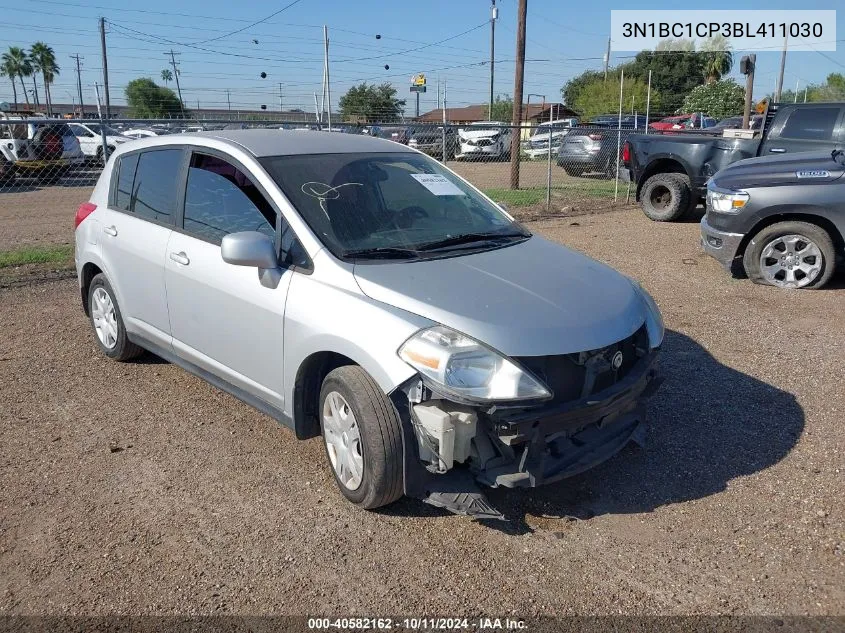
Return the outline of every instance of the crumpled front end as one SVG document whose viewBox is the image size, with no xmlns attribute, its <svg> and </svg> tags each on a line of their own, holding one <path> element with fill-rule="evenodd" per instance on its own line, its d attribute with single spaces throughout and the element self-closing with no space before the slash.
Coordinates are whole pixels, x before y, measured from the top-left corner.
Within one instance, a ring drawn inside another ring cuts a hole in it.
<svg viewBox="0 0 845 633">
<path fill-rule="evenodd" d="M 493 487 L 533 487 L 558 481 L 585 471 L 612 457 L 630 441 L 643 443 L 645 431 L 645 402 L 661 383 L 657 369 L 658 349 L 650 349 L 645 325 L 628 338 L 603 348 L 579 353 L 513 359 L 552 388 L 553 398 L 535 406 L 477 405 L 452 401 L 416 376 L 390 395 L 403 421 L 405 448 L 405 493 L 457 513 L 482 518 L 504 518 L 486 501 L 477 484 Z"/>
</svg>

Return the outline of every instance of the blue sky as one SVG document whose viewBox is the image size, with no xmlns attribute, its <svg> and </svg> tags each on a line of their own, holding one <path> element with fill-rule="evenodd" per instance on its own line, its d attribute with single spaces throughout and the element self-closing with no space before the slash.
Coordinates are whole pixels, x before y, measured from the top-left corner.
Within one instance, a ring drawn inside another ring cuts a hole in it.
<svg viewBox="0 0 845 633">
<path fill-rule="evenodd" d="M 0 0 L 4 25 L 0 46 L 4 51 L 9 45 L 27 46 L 40 39 L 54 46 L 62 70 L 54 87 L 54 101 L 70 102 L 76 90 L 73 53 L 83 56 L 83 97 L 87 105 L 94 103 L 94 81 L 102 81 L 97 17 L 105 16 L 108 21 L 109 64 L 112 102 L 121 103 L 126 82 L 143 75 L 156 79 L 169 62 L 164 53 L 172 47 L 179 54 L 183 95 L 188 106 L 226 107 L 228 88 L 233 107 L 279 109 L 279 83 L 284 108 L 299 107 L 313 111 L 313 93 L 320 91 L 322 72 L 322 24 L 328 25 L 331 42 L 332 103 L 351 85 L 361 80 L 392 82 L 409 101 L 406 112 L 413 115 L 413 102 L 407 88 L 411 74 L 426 71 L 430 91 L 421 97 L 421 113 L 437 105 L 437 78 L 448 85 L 448 106 L 486 102 L 489 89 L 489 0 L 428 0 L 421 2 L 374 0 L 303 0 L 266 22 L 215 41 L 197 44 L 247 26 L 289 4 L 292 0 L 223 2 L 212 0 L 148 0 L 142 4 L 121 0 Z M 634 8 L 605 2 L 567 3 L 554 0 L 528 0 L 526 92 L 556 100 L 565 81 L 588 68 L 601 69 L 613 7 Z M 845 72 L 845 10 L 836 15 L 840 41 L 836 53 L 796 52 L 788 56 L 784 87 L 822 81 L 829 72 Z M 496 31 L 496 93 L 512 94 L 517 0 L 498 0 L 499 14 Z M 759 52 L 755 96 L 774 91 L 780 52 Z M 665 9 L 669 18 L 679 3 L 653 0 L 639 4 L 642 9 Z M 801 9 L 834 9 L 838 3 L 806 0 Z M 0 100 L 11 100 L 12 92 L 7 78 L 0 81 Z M 793 9 L 795 2 L 769 0 L 767 9 Z M 739 9 L 737 1 L 709 2 L 711 8 Z M 613 53 L 612 64 L 631 53 Z M 747 8 L 762 8 L 756 3 L 747 3 Z M 434 46 L 425 45 L 452 38 Z"/>
</svg>

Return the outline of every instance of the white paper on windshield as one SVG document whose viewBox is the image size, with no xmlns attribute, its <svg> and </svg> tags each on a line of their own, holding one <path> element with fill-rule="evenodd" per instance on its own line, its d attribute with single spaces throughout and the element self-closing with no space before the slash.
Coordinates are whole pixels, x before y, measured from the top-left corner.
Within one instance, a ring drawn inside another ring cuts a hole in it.
<svg viewBox="0 0 845 633">
<path fill-rule="evenodd" d="M 452 182 L 442 175 L 432 174 L 408 174 L 436 196 L 463 196 L 467 195 Z"/>
</svg>

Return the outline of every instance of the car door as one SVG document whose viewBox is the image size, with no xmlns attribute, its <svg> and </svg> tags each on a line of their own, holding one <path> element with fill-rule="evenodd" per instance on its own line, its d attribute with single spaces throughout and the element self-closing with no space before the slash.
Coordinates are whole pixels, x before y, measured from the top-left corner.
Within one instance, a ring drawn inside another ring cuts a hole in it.
<svg viewBox="0 0 845 633">
<path fill-rule="evenodd" d="M 78 140 L 83 154 L 87 156 L 96 156 L 98 144 L 98 139 L 94 133 L 84 125 L 76 123 L 68 124 Z"/>
<path fill-rule="evenodd" d="M 844 108 L 838 104 L 824 104 L 812 105 L 803 104 L 797 105 L 782 106 L 776 117 L 772 129 L 761 146 L 760 157 L 774 154 L 830 150 L 843 146 L 842 129 Z"/>
<path fill-rule="evenodd" d="M 286 225 L 266 195 L 247 174 L 247 170 L 227 155 L 196 149 L 190 158 L 181 230 L 174 231 L 167 249 L 165 276 L 173 338 L 173 350 L 177 355 L 248 393 L 278 408 L 283 408 L 283 320 L 287 292 L 293 270 L 285 269 L 276 287 L 262 286 L 257 268 L 226 264 L 221 258 L 220 243 L 224 235 L 242 231 L 259 231 L 273 238 L 278 246 Z"/>
<path fill-rule="evenodd" d="M 183 186 L 181 178 L 184 165 L 185 151 L 180 148 L 168 148 L 133 152 L 121 155 L 114 167 L 108 206 L 101 215 L 102 235 L 102 255 L 106 273 L 117 293 L 127 330 L 155 344 L 170 348 L 170 327 L 165 290 L 164 270 L 165 254 Z"/>
</svg>

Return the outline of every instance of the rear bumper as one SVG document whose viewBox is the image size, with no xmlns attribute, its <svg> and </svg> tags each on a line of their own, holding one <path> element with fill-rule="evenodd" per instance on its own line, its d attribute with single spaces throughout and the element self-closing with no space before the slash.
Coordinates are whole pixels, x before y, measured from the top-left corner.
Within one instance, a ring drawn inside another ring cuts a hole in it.
<svg viewBox="0 0 845 633">
<path fill-rule="evenodd" d="M 731 271 L 739 250 L 741 243 L 746 234 L 725 232 L 713 228 L 707 222 L 706 215 L 701 221 L 700 225 L 701 235 L 701 244 L 704 251 L 721 263 L 726 270 Z"/>
<path fill-rule="evenodd" d="M 557 159 L 557 164 L 562 167 L 575 167 L 585 169 L 593 169 L 598 170 L 602 165 L 600 152 L 593 154 L 558 154 Z"/>
</svg>

